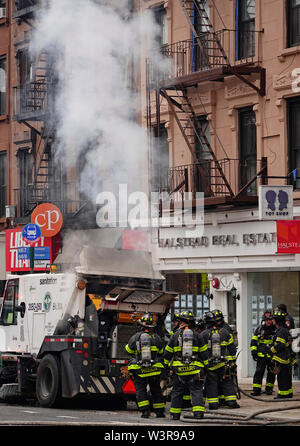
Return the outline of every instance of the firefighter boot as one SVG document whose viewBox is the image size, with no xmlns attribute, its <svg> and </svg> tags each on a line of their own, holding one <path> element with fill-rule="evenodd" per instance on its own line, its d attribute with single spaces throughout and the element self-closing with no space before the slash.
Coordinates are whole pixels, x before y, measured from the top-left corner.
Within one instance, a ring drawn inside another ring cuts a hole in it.
<svg viewBox="0 0 300 446">
<path fill-rule="evenodd" d="M 196 411 L 195 413 L 194 411 L 194 418 L 197 419 L 203 419 L 204 417 L 204 416 L 203 412 Z"/>
<path fill-rule="evenodd" d="M 173 413 L 172 415 L 172 419 L 175 420 L 179 420 L 180 418 L 180 413 Z"/>
<path fill-rule="evenodd" d="M 161 410 L 157 410 L 156 413 L 156 417 L 159 418 L 165 418 L 165 413 L 163 409 L 159 409 Z"/>
<path fill-rule="evenodd" d="M 236 402 L 238 401 L 231 401 L 227 402 L 227 407 L 233 409 L 240 408 L 240 405 Z"/>
<path fill-rule="evenodd" d="M 148 408 L 143 410 L 142 409 L 142 413 L 141 418 L 149 418 L 150 416 L 150 409 Z"/>
</svg>

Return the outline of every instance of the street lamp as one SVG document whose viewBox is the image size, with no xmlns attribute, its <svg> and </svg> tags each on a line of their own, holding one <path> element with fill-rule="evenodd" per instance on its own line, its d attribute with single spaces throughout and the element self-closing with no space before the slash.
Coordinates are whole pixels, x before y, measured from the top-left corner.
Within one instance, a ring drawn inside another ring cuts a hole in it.
<svg viewBox="0 0 300 446">
<path fill-rule="evenodd" d="M 213 294 L 210 293 L 210 290 L 208 286 L 206 288 L 205 286 L 204 292 L 205 296 L 209 299 L 213 299 Z"/>
<path fill-rule="evenodd" d="M 240 296 L 241 295 L 237 294 L 237 290 L 233 285 L 230 291 L 230 294 L 233 299 L 240 300 Z"/>
</svg>

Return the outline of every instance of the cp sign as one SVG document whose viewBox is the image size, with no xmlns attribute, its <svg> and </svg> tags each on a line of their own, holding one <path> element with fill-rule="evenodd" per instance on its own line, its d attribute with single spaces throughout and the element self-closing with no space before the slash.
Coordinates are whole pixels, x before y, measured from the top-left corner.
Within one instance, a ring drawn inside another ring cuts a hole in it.
<svg viewBox="0 0 300 446">
<path fill-rule="evenodd" d="M 63 223 L 63 218 L 61 212 L 58 207 L 50 203 L 44 203 L 37 206 L 32 213 L 31 218 L 31 222 L 34 223 L 40 227 L 43 237 L 52 237 L 59 233 Z"/>
</svg>

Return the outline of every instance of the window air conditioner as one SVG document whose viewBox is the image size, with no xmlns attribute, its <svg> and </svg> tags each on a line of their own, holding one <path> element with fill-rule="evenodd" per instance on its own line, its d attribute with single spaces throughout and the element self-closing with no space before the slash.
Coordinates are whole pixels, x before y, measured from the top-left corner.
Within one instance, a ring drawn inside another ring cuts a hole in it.
<svg viewBox="0 0 300 446">
<path fill-rule="evenodd" d="M 3 18 L 7 17 L 6 16 L 6 9 L 5 7 L 1 7 L 0 10 L 0 19 Z"/>
</svg>

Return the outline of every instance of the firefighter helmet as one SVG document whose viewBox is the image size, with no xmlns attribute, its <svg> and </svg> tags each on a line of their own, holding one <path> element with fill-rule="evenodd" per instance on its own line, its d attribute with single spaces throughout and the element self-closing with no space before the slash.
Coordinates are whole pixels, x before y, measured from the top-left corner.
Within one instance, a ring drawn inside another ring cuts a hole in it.
<svg viewBox="0 0 300 446">
<path fill-rule="evenodd" d="M 175 322 L 180 320 L 180 313 L 174 313 L 172 317 L 172 322 Z"/>
<path fill-rule="evenodd" d="M 213 310 L 212 311 L 212 312 L 215 318 L 216 322 L 223 322 L 224 320 L 224 316 L 222 312 L 223 311 L 221 311 L 217 309 Z"/>
<path fill-rule="evenodd" d="M 280 323 L 284 323 L 287 313 L 281 310 L 277 309 L 275 309 L 273 313 L 273 319 L 275 319 L 275 322 Z"/>
<path fill-rule="evenodd" d="M 151 314 L 150 313 L 146 313 L 141 316 L 141 317 L 138 321 L 139 324 L 145 327 L 150 327 L 148 328 L 154 327 L 154 320 Z"/>
<path fill-rule="evenodd" d="M 216 321 L 214 313 L 211 311 L 209 311 L 204 314 L 204 321 L 206 325 L 211 325 L 216 323 Z"/>
<path fill-rule="evenodd" d="M 262 321 L 271 320 L 273 319 L 272 312 L 267 310 L 267 311 L 264 312 L 262 319 Z"/>
<path fill-rule="evenodd" d="M 186 311 L 182 311 L 179 316 L 179 320 L 187 323 L 191 323 L 195 321 L 195 318 L 193 312 L 189 310 L 184 310 Z"/>
</svg>

